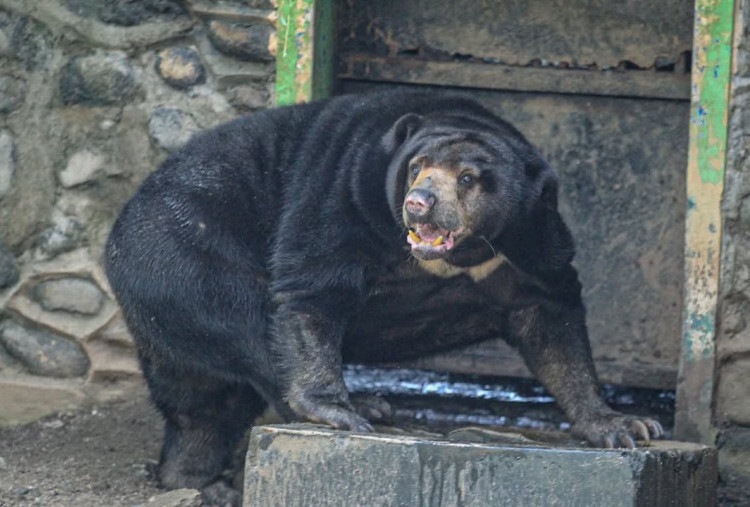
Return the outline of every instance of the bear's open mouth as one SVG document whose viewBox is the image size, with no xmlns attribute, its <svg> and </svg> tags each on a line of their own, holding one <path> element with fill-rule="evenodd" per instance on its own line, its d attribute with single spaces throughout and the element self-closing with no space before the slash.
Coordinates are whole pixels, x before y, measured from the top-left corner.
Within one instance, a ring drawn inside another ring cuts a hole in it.
<svg viewBox="0 0 750 507">
<path fill-rule="evenodd" d="M 425 259 L 442 257 L 455 246 L 456 235 L 461 231 L 444 229 L 434 225 L 426 224 L 413 224 L 408 232 L 407 242 L 411 245 L 412 252 L 421 258 Z"/>
</svg>

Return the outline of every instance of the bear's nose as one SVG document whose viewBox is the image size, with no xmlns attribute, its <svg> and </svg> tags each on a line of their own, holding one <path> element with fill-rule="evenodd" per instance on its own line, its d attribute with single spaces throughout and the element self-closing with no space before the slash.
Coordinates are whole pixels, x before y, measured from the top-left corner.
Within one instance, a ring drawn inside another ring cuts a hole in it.
<svg viewBox="0 0 750 507">
<path fill-rule="evenodd" d="M 436 201 L 436 196 L 428 190 L 416 188 L 408 193 L 405 200 L 405 206 L 408 212 L 416 216 L 420 216 L 426 214 L 434 205 Z"/>
</svg>

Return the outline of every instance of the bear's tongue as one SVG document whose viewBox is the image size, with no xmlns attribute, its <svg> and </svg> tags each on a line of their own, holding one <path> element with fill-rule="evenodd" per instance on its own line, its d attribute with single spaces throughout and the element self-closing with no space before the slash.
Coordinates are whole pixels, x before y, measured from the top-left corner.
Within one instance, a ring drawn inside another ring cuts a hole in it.
<svg viewBox="0 0 750 507">
<path fill-rule="evenodd" d="M 454 240 L 449 230 L 426 224 L 415 225 L 415 230 L 409 230 L 409 242 L 413 247 L 420 246 L 430 246 L 437 247 L 442 246 L 446 249 L 452 248 Z"/>
</svg>

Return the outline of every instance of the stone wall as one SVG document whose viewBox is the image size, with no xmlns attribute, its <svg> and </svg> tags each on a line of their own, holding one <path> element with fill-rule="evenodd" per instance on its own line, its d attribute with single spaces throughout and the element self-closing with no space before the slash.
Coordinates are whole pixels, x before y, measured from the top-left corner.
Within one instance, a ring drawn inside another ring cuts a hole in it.
<svg viewBox="0 0 750 507">
<path fill-rule="evenodd" d="M 719 449 L 721 479 L 726 500 L 750 504 L 750 0 L 736 0 L 738 20 L 734 27 L 742 32 L 735 34 L 736 47 L 731 96 L 728 157 L 725 193 L 723 205 L 724 229 L 722 260 L 719 326 L 717 338 L 717 363 L 718 377 L 715 388 L 715 420 L 718 431 L 717 445 Z"/>
<path fill-rule="evenodd" d="M 99 263 L 110 225 L 128 197 L 165 156 L 196 132 L 248 111 L 266 108 L 272 103 L 276 9 L 270 0 L 220 1 L 132 0 L 0 0 L 0 407 L 0 424 L 16 423 L 93 400 L 122 396 L 124 389 L 140 379 L 132 341 L 123 324 Z"/>
</svg>

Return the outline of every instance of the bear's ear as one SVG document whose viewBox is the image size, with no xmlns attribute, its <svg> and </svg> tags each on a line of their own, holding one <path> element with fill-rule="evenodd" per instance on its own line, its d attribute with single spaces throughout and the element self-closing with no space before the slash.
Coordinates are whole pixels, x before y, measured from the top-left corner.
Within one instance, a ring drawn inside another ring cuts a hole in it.
<svg viewBox="0 0 750 507">
<path fill-rule="evenodd" d="M 555 172 L 550 169 L 543 177 L 541 191 L 538 198 L 533 221 L 540 226 L 538 230 L 542 233 L 541 244 L 540 268 L 544 271 L 553 272 L 563 269 L 572 262 L 575 252 L 574 242 L 570 231 L 558 210 L 558 178 Z"/>
<path fill-rule="evenodd" d="M 397 120 L 381 139 L 381 144 L 387 153 L 393 153 L 408 139 L 412 136 L 422 123 L 423 116 L 414 113 L 408 113 Z"/>
<path fill-rule="evenodd" d="M 551 169 L 546 169 L 539 176 L 539 180 L 538 184 L 540 189 L 536 201 L 537 199 L 536 205 L 557 211 L 558 201 L 558 178 L 555 172 Z"/>
<path fill-rule="evenodd" d="M 554 169 L 541 157 L 535 156 L 526 162 L 524 170 L 524 175 L 526 179 L 529 191 L 526 201 L 526 209 L 530 209 L 538 207 L 545 207 L 557 209 L 558 201 L 558 177 Z"/>
<path fill-rule="evenodd" d="M 547 277 L 552 276 L 569 266 L 575 253 L 573 238 L 558 209 L 558 178 L 553 169 L 544 163 L 541 167 L 534 169 L 534 180 L 520 216 L 506 230 L 500 237 L 500 250 L 514 263 L 523 270 L 537 276 Z"/>
</svg>

